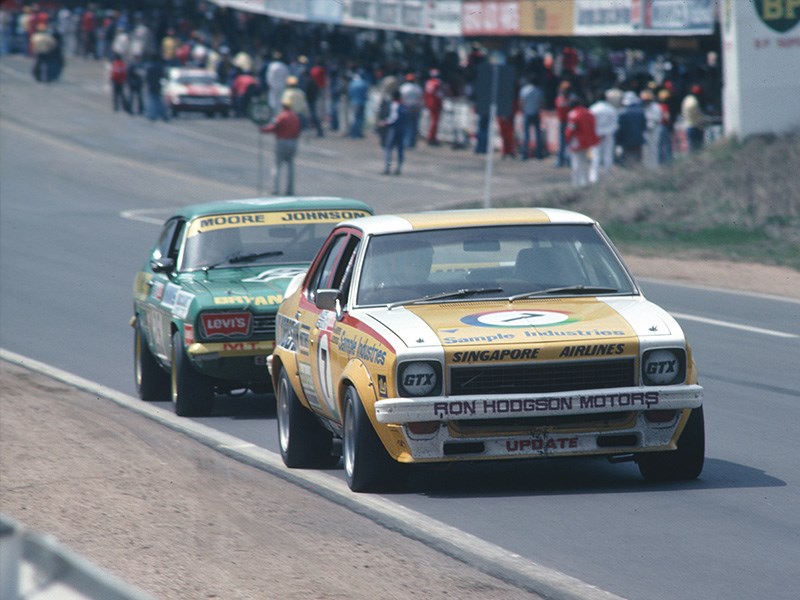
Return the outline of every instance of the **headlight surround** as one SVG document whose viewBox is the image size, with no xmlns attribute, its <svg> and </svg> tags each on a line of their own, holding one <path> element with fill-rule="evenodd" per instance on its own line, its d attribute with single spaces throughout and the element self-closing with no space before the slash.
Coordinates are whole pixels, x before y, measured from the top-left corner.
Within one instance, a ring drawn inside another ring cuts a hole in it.
<svg viewBox="0 0 800 600">
<path fill-rule="evenodd" d="M 442 379 L 442 367 L 438 361 L 428 360 L 416 360 L 399 363 L 397 370 L 397 386 L 399 395 L 403 397 L 419 397 L 441 395 Z"/>
<path fill-rule="evenodd" d="M 647 350 L 642 356 L 642 382 L 647 386 L 677 385 L 684 382 L 686 375 L 686 351 L 682 348 L 659 348 Z"/>
</svg>

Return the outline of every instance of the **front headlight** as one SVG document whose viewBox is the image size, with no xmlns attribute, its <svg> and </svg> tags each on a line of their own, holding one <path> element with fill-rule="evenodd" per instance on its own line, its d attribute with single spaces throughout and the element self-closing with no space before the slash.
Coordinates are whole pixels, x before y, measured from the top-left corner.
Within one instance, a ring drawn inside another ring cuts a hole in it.
<svg viewBox="0 0 800 600">
<path fill-rule="evenodd" d="M 670 348 L 666 349 L 654 349 L 645 351 L 642 362 L 642 380 L 644 385 L 651 386 L 673 385 L 683 383 L 686 373 L 686 351 L 681 348 Z"/>
<path fill-rule="evenodd" d="M 405 397 L 418 397 L 436 395 L 441 393 L 442 370 L 440 364 L 436 361 L 410 361 L 399 364 L 397 373 L 398 389 L 399 395 Z"/>
</svg>

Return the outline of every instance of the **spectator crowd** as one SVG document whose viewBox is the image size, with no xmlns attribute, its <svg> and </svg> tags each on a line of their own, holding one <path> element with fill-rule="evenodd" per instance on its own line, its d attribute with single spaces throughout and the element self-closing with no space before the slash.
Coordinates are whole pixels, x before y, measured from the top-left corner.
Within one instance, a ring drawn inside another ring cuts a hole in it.
<svg viewBox="0 0 800 600">
<path fill-rule="evenodd" d="M 502 158 L 528 160 L 552 157 L 557 167 L 571 167 L 573 185 L 584 186 L 607 177 L 613 168 L 656 168 L 671 161 L 675 150 L 702 148 L 705 127 L 719 116 L 720 73 L 714 55 L 683 57 L 634 49 L 614 50 L 597 45 L 578 47 L 566 37 L 561 44 L 515 38 L 499 53 L 515 74 L 510 114 L 497 115 L 496 136 L 488 137 L 493 130 L 475 100 L 479 67 L 490 60 L 490 52 L 479 43 L 309 23 L 297 23 L 227 8 L 202 0 L 194 0 L 175 5 L 147 4 L 143 10 L 109 8 L 110 3 L 7 2 L 0 9 L 0 54 L 21 53 L 33 58 L 33 77 L 44 83 L 56 82 L 72 56 L 107 61 L 113 110 L 167 121 L 162 86 L 169 67 L 191 67 L 205 70 L 231 89 L 234 117 L 248 117 L 254 100 L 267 104 L 274 119 L 288 109 L 298 118 L 301 130 L 320 137 L 335 132 L 358 140 L 374 129 L 385 155 L 385 173 L 401 174 L 405 150 L 414 149 L 419 139 L 432 146 L 447 142 L 458 148 L 471 146 L 477 153 L 495 149 L 496 138 Z"/>
</svg>

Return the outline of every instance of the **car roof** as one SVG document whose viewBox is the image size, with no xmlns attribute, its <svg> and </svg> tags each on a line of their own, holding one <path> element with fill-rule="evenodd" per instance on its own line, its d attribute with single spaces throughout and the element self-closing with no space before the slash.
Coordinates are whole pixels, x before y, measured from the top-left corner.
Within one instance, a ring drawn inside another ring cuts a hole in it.
<svg viewBox="0 0 800 600">
<path fill-rule="evenodd" d="M 511 208 L 448 210 L 373 216 L 361 218 L 356 222 L 349 221 L 345 224 L 361 229 L 366 235 L 375 235 L 425 229 L 444 229 L 477 226 L 532 224 L 594 224 L 595 220 L 581 213 L 561 209 L 549 208 L 515 207 Z"/>
<path fill-rule="evenodd" d="M 239 199 L 223 200 L 184 206 L 173 213 L 172 217 L 180 216 L 188 219 L 211 214 L 222 214 L 248 212 L 280 212 L 298 210 L 360 210 L 373 214 L 373 209 L 365 203 L 354 199 L 337 197 L 312 196 L 308 197 L 262 197 Z"/>
</svg>

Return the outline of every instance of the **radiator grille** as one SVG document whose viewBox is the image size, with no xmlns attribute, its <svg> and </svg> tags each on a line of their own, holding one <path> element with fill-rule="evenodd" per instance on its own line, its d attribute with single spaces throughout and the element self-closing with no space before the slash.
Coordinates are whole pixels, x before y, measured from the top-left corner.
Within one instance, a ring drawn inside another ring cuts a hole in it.
<svg viewBox="0 0 800 600">
<path fill-rule="evenodd" d="M 635 365 L 633 359 L 609 359 L 604 360 L 563 363 L 532 364 L 485 366 L 451 367 L 450 372 L 449 394 L 453 396 L 466 395 L 496 395 L 526 393 L 551 393 L 592 389 L 603 389 L 635 385 Z"/>
<path fill-rule="evenodd" d="M 269 315 L 254 316 L 253 325 L 253 336 L 256 337 L 270 339 L 274 339 L 276 332 L 276 317 L 274 313 Z"/>
</svg>

